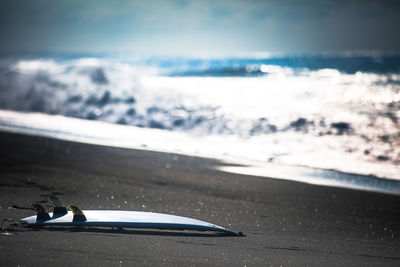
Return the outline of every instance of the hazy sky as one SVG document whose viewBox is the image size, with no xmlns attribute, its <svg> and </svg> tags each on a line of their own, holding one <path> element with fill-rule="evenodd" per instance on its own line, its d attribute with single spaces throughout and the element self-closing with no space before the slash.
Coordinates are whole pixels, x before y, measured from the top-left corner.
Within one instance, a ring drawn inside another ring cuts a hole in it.
<svg viewBox="0 0 400 267">
<path fill-rule="evenodd" d="M 262 52 L 325 52 L 371 50 L 400 51 L 400 1 L 378 0 L 321 0 L 317 1 L 285 0 L 154 0 L 131 1 L 91 0 L 0 0 L 0 52 L 17 51 L 126 52 L 154 54 L 180 54 L 184 55 L 231 54 Z"/>
</svg>

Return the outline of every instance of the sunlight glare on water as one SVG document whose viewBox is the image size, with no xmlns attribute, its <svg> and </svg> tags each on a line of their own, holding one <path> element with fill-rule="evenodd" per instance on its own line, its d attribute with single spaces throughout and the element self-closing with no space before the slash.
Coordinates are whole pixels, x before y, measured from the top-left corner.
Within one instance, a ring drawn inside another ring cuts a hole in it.
<svg viewBox="0 0 400 267">
<path fill-rule="evenodd" d="M 306 66 L 292 67 L 285 65 L 269 64 L 274 60 L 248 59 L 168 60 L 129 61 L 89 57 L 64 60 L 46 59 L 19 60 L 1 65 L 0 84 L 0 108 L 10 110 L 45 113 L 139 127 L 133 132 L 127 131 L 134 136 L 144 129 L 158 129 L 148 139 L 144 133 L 135 144 L 128 143 L 133 138 L 121 131 L 113 142 L 135 147 L 144 145 L 150 148 L 216 157 L 225 156 L 246 160 L 308 166 L 396 178 L 400 178 L 400 129 L 399 124 L 400 76 L 393 71 L 383 72 L 378 68 L 385 68 L 378 64 L 375 72 L 357 70 L 343 71 L 347 66 L 311 69 Z M 169 137 L 164 141 L 166 135 L 177 136 L 186 142 L 173 141 L 176 137 Z M 103 139 L 111 139 L 105 130 Z M 348 58 L 351 67 L 356 59 Z M 90 132 L 77 134 L 91 136 Z M 316 58 L 312 63 L 325 60 Z M 284 57 L 284 62 L 292 59 Z M 158 136 L 160 132 L 167 134 Z"/>
</svg>

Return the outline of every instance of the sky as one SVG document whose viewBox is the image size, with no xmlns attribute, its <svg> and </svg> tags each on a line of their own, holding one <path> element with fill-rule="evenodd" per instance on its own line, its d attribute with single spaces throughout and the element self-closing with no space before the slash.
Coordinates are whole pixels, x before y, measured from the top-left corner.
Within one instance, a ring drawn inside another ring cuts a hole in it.
<svg viewBox="0 0 400 267">
<path fill-rule="evenodd" d="M 267 53 L 305 53 L 373 51 L 396 52 L 400 51 L 400 36 L 398 28 L 400 24 L 400 2 L 388 0 L 302 0 L 159 0 L 114 0 L 85 0 L 0 0 L 0 52 L 108 52 L 159 55 L 229 55 Z"/>
</svg>

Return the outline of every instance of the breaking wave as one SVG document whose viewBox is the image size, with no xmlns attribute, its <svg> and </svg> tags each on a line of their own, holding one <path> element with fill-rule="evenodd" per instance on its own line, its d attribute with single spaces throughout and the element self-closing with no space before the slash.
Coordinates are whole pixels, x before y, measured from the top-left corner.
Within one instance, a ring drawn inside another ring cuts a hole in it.
<svg viewBox="0 0 400 267">
<path fill-rule="evenodd" d="M 0 64 L 0 109 L 39 112 L 121 124 L 175 131 L 183 131 L 194 136 L 234 136 L 246 142 L 254 150 L 253 159 L 340 169 L 338 157 L 351 157 L 354 161 L 379 164 L 370 170 L 372 174 L 381 174 L 388 165 L 396 169 L 400 162 L 400 89 L 399 58 L 393 57 L 376 58 L 372 57 L 310 58 L 289 57 L 273 59 L 146 59 L 127 61 L 106 58 L 32 59 L 3 60 Z"/>
</svg>

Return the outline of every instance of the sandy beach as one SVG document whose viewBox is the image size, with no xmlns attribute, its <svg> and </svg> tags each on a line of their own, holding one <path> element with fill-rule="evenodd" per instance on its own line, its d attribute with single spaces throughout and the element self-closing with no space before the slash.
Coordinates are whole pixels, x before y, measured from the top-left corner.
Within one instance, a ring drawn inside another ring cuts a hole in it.
<svg viewBox="0 0 400 267">
<path fill-rule="evenodd" d="M 84 209 L 106 209 L 152 211 L 184 216 L 211 222 L 233 230 L 242 232 L 247 236 L 237 237 L 205 232 L 130 230 L 115 230 L 96 228 L 68 228 L 16 229 L 15 235 L 0 235 L 0 266 L 90 266 L 173 265 L 285 266 L 357 266 L 390 265 L 395 266 L 400 264 L 400 196 L 318 186 L 288 181 L 224 173 L 214 168 L 223 164 L 216 160 L 191 157 L 174 154 L 91 145 L 12 133 L 0 132 L 0 219 L 18 219 L 34 214 L 29 210 L 21 209 L 33 203 L 43 201 L 50 195 L 55 195 L 67 203 L 74 203 Z"/>
</svg>

